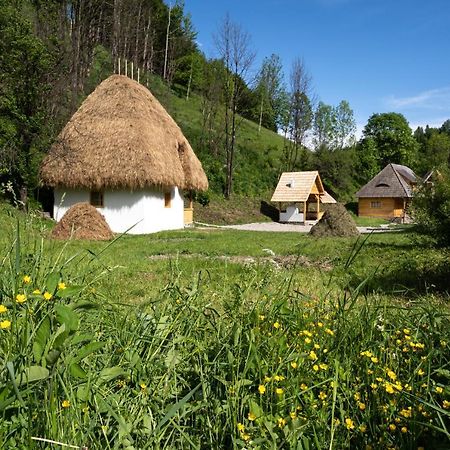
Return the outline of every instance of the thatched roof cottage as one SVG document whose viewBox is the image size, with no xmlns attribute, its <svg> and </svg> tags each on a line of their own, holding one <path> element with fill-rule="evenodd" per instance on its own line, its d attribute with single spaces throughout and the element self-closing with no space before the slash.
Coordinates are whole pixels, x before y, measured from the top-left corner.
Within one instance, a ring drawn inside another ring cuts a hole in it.
<svg viewBox="0 0 450 450">
<path fill-rule="evenodd" d="M 414 172 L 406 166 L 397 164 L 389 164 L 382 170 L 356 193 L 358 200 L 358 215 L 365 217 L 376 217 L 388 219 L 399 218 L 404 218 L 409 203 L 413 196 L 413 190 L 417 183 L 417 178 Z"/>
<path fill-rule="evenodd" d="M 114 232 L 123 232 L 130 229 L 130 233 L 138 234 L 182 228 L 185 222 L 183 194 L 196 190 L 202 191 L 208 189 L 208 182 L 201 164 L 179 127 L 152 94 L 144 86 L 124 76 L 112 75 L 98 86 L 86 99 L 64 128 L 42 163 L 40 174 L 43 184 L 54 188 L 54 218 L 58 221 L 72 205 L 79 202 L 88 202 L 98 208 Z M 193 213 L 191 201 L 187 213 Z"/>
<path fill-rule="evenodd" d="M 320 203 L 336 203 L 335 199 L 325 191 L 318 171 L 304 171 L 300 172 L 283 172 L 270 201 L 279 203 L 279 221 L 283 223 L 304 223 L 308 220 L 318 220 L 322 217 L 323 213 L 320 209 Z"/>
</svg>

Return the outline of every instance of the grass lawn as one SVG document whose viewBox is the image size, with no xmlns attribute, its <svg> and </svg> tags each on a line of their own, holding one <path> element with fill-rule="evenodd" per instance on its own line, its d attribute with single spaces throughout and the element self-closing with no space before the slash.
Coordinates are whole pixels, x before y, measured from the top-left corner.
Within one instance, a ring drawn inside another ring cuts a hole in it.
<svg viewBox="0 0 450 450">
<path fill-rule="evenodd" d="M 328 238 L 314 239 L 305 234 L 252 232 L 216 229 L 191 229 L 140 236 L 122 236 L 112 243 L 49 240 L 50 223 L 0 204 L 0 440 L 11 448 L 38 448 L 30 436 L 39 436 L 69 444 L 86 445 L 91 449 L 119 448 L 128 449 L 190 448 L 194 449 L 349 448 L 416 448 L 423 445 L 438 449 L 449 448 L 450 375 L 448 298 L 449 254 L 429 247 L 409 230 L 344 239 Z"/>
</svg>

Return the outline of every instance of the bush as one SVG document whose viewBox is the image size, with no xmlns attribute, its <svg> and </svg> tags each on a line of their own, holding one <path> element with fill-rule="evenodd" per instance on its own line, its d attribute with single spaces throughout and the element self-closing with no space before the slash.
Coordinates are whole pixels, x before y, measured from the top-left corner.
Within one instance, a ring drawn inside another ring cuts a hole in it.
<svg viewBox="0 0 450 450">
<path fill-rule="evenodd" d="M 434 173 L 432 182 L 421 185 L 416 192 L 412 203 L 411 214 L 416 224 L 418 232 L 430 236 L 437 245 L 446 247 L 450 246 L 450 175 L 448 170 L 443 169 Z"/>
</svg>

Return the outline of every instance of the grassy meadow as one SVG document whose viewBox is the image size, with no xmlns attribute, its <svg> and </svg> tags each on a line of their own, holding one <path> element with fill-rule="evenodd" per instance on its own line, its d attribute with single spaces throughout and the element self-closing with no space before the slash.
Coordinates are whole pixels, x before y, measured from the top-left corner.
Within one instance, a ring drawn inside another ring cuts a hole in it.
<svg viewBox="0 0 450 450">
<path fill-rule="evenodd" d="M 34 449 L 62 447 L 35 438 L 91 449 L 329 449 L 353 448 L 370 449 L 444 449 L 450 446 L 450 354 L 450 335 L 448 302 L 449 254 L 434 249 L 408 229 L 394 233 L 363 236 L 358 239 L 314 238 L 294 233 L 268 233 L 199 228 L 141 236 L 119 236 L 115 242 L 61 242 L 48 239 L 51 223 L 0 204 L 0 441 L 5 448 Z"/>
</svg>

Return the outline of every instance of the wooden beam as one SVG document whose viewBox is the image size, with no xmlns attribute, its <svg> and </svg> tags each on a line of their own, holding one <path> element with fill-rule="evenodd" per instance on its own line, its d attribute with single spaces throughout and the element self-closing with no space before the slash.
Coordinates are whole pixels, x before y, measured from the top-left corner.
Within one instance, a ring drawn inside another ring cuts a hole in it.
<svg viewBox="0 0 450 450">
<path fill-rule="evenodd" d="M 320 217 L 320 195 L 316 195 L 317 209 L 317 219 L 318 221 L 320 219 L 319 215 Z"/>
<path fill-rule="evenodd" d="M 304 218 L 303 222 L 305 225 L 306 221 L 307 205 L 307 203 L 305 200 L 303 203 L 303 212 Z"/>
</svg>

